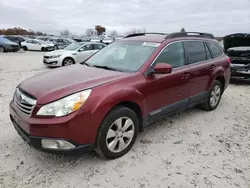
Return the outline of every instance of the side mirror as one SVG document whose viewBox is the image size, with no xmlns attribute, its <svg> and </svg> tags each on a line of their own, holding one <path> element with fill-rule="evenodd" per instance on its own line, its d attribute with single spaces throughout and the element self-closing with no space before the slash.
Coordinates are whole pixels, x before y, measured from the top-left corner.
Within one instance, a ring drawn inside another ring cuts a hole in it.
<svg viewBox="0 0 250 188">
<path fill-rule="evenodd" d="M 172 66 L 170 64 L 166 63 L 157 63 L 154 68 L 153 71 L 154 69 L 153 73 L 156 74 L 170 74 L 172 71 Z"/>
<path fill-rule="evenodd" d="M 85 49 L 81 48 L 77 51 L 81 52 L 84 51 L 84 50 Z"/>
</svg>

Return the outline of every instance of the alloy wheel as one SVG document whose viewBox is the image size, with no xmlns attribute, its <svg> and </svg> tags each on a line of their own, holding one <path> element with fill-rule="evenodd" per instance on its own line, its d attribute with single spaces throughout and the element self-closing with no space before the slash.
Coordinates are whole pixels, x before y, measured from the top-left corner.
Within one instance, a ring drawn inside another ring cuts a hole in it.
<svg viewBox="0 0 250 188">
<path fill-rule="evenodd" d="M 211 92 L 210 99 L 210 105 L 213 107 L 215 107 L 218 103 L 219 102 L 221 93 L 221 89 L 219 85 L 215 85 Z"/>
<path fill-rule="evenodd" d="M 64 62 L 64 66 L 74 65 L 73 64 L 75 63 L 70 59 L 65 59 Z"/>
<path fill-rule="evenodd" d="M 115 121 L 113 123 L 110 127 L 107 133 L 106 138 L 106 144 L 108 149 L 112 152 L 117 153 L 122 151 L 126 149 L 132 140 L 134 136 L 135 132 L 135 126 L 133 122 L 130 118 L 126 117 L 123 117 L 119 118 Z"/>
</svg>

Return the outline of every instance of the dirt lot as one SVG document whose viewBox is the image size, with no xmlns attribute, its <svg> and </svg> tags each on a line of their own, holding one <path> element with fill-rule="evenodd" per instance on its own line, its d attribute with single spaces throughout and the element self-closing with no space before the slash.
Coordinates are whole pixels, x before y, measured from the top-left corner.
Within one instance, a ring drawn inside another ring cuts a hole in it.
<svg viewBox="0 0 250 188">
<path fill-rule="evenodd" d="M 19 52 L 15 53 L 0 54 L 0 178 L 0 188 L 19 187 L 37 188 L 52 187 L 64 188 L 69 187 L 81 188 L 94 187 L 109 188 L 116 187 L 120 188 L 124 187 L 155 188 L 195 187 L 206 188 L 212 187 L 225 188 L 237 187 L 250 188 L 250 85 L 237 83 L 231 84 L 224 94 L 218 109 L 212 112 L 208 112 L 195 108 L 156 123 L 144 131 L 140 136 L 132 150 L 122 158 L 111 161 L 105 160 L 92 153 L 81 156 L 67 157 L 52 155 L 36 151 L 28 146 L 15 131 L 9 119 L 8 104 L 12 97 L 16 85 L 23 80 L 42 71 L 53 71 L 42 64 L 42 52 Z"/>
</svg>

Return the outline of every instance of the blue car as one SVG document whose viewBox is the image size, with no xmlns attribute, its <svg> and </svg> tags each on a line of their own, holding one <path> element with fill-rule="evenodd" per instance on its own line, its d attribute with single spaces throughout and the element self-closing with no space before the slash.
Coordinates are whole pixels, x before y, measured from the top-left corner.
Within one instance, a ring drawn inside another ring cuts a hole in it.
<svg viewBox="0 0 250 188">
<path fill-rule="evenodd" d="M 20 48 L 18 44 L 9 40 L 5 38 L 0 36 L 0 53 L 5 52 L 18 52 L 16 51 L 20 50 Z"/>
</svg>

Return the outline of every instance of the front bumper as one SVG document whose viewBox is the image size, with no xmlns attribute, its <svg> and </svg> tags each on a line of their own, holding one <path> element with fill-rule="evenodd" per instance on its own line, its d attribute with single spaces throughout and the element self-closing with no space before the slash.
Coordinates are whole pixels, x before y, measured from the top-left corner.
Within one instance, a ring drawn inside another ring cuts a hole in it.
<svg viewBox="0 0 250 188">
<path fill-rule="evenodd" d="M 48 66 L 53 67 L 57 67 L 62 65 L 62 62 L 60 58 L 43 58 L 43 63 Z"/>
<path fill-rule="evenodd" d="M 15 104 L 11 100 L 9 108 L 10 114 L 10 118 L 15 128 L 20 136 L 30 145 L 35 148 L 39 150 L 46 151 L 52 153 L 69 153 L 73 152 L 75 153 L 79 151 L 80 153 L 87 152 L 93 150 L 96 136 L 90 129 L 89 131 L 89 126 L 88 122 L 91 121 L 87 118 L 83 118 L 73 113 L 63 117 L 59 118 L 42 118 L 30 117 L 22 113 L 15 108 Z M 57 140 L 63 140 L 68 142 L 74 145 L 75 147 L 71 149 L 53 149 L 43 148 L 41 141 L 42 139 Z M 81 121 L 85 122 L 83 126 Z M 96 130 L 93 131 L 96 132 Z"/>
<path fill-rule="evenodd" d="M 230 68 L 232 77 L 243 77 L 248 79 L 249 77 L 250 79 L 250 63 L 248 64 L 231 64 Z"/>
<path fill-rule="evenodd" d="M 66 141 L 76 146 L 72 149 L 53 149 L 43 148 L 41 142 L 42 139 L 48 139 L 47 137 L 38 137 L 30 135 L 21 128 L 15 121 L 12 117 L 11 115 L 10 118 L 13 124 L 15 129 L 25 142 L 26 142 L 31 146 L 38 150 L 51 153 L 59 154 L 63 154 L 67 153 L 68 154 L 72 153 L 73 154 L 80 153 L 84 153 L 92 151 L 94 148 L 94 144 L 90 144 L 80 145 L 69 140 Z M 54 138 L 49 138 L 49 139 L 53 139 Z M 62 139 L 60 140 L 64 140 L 66 139 Z M 59 139 L 57 138 L 56 138 L 57 140 Z"/>
</svg>

